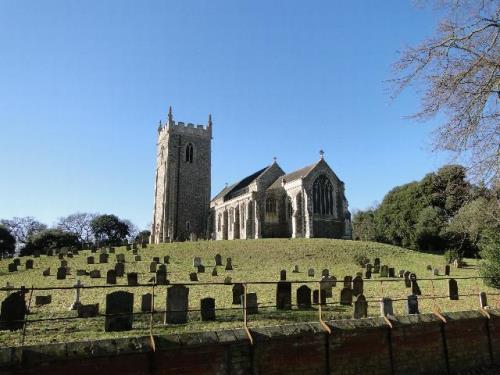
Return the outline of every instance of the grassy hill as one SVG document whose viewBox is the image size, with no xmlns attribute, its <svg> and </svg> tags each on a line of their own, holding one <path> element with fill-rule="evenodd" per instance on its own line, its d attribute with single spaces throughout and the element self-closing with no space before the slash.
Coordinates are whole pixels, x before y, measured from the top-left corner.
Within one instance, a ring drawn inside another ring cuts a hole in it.
<svg viewBox="0 0 500 375">
<path fill-rule="evenodd" d="M 7 282 L 12 286 L 40 287 L 73 286 L 78 278 L 85 286 L 96 285 L 106 285 L 106 271 L 114 267 L 115 254 L 124 253 L 126 258 L 125 272 L 139 272 L 139 284 L 146 284 L 153 275 L 148 271 L 152 257 L 170 255 L 170 262 L 167 266 L 169 282 L 191 284 L 188 273 L 197 271 L 192 265 L 193 257 L 200 256 L 206 268 L 206 273 L 198 274 L 199 282 L 222 282 L 226 276 L 230 276 L 233 282 L 248 282 L 249 292 L 257 292 L 260 314 L 250 316 L 249 326 L 268 325 L 294 321 L 317 321 L 317 312 L 315 308 L 305 311 L 281 312 L 270 306 L 275 306 L 275 284 L 255 285 L 252 281 L 278 281 L 280 270 L 285 269 L 287 273 L 287 280 L 308 281 L 310 289 L 317 289 L 322 269 L 326 268 L 337 277 L 338 282 L 323 318 L 346 318 L 352 316 L 352 307 L 338 305 L 343 276 L 352 276 L 363 270 L 354 260 L 355 255 L 366 255 L 373 264 L 374 257 L 380 257 L 381 263 L 396 268 L 396 275 L 401 268 L 416 273 L 419 279 L 434 277 L 426 266 L 438 267 L 444 273 L 444 258 L 440 255 L 426 254 L 378 243 L 320 239 L 268 239 L 255 240 L 197 242 L 151 245 L 146 249 L 139 249 L 142 260 L 135 263 L 134 255 L 123 247 L 116 249 L 116 253 L 110 255 L 108 264 L 87 265 L 86 256 L 94 255 L 98 263 L 99 253 L 93 254 L 87 250 L 72 258 L 66 258 L 72 273 L 64 280 L 56 280 L 55 274 L 60 261 L 57 257 L 42 256 L 34 259 L 34 270 L 25 270 L 23 257 L 18 272 L 8 273 L 7 266 L 12 260 L 0 260 L 0 286 L 5 286 Z M 103 318 L 60 320 L 31 323 L 27 326 L 25 343 L 66 341 L 104 337 L 149 334 L 149 315 L 134 316 L 134 330 L 122 333 L 105 333 Z M 199 309 L 201 298 L 212 297 L 216 299 L 216 307 L 227 310 L 217 311 L 217 322 L 201 323 L 198 312 L 190 312 L 190 323 L 178 326 L 164 326 L 162 313 L 154 315 L 154 334 L 187 331 L 196 331 L 238 326 L 242 325 L 241 308 L 232 304 L 232 285 L 188 285 L 190 309 Z M 52 290 L 33 292 L 30 320 L 71 316 L 76 316 L 76 312 L 67 310 L 74 300 L 75 290 Z M 379 305 L 377 301 L 383 296 L 390 296 L 394 301 L 395 314 L 404 314 L 404 300 L 409 293 L 402 279 L 381 279 L 378 274 L 373 274 L 372 281 L 365 281 L 364 294 L 369 302 L 369 315 L 379 316 Z M 455 302 L 442 297 L 436 302 L 443 311 L 452 311 L 478 308 L 478 292 L 496 293 L 478 280 L 458 280 L 460 294 L 472 294 Z M 140 312 L 140 296 L 151 291 L 152 287 L 124 288 L 119 285 L 126 285 L 127 278 L 118 278 L 116 288 L 82 290 L 81 303 L 100 303 L 100 314 L 105 313 L 105 294 L 115 290 L 134 291 L 135 311 Z M 426 281 L 422 279 L 419 284 L 423 294 L 420 304 L 420 312 L 429 312 L 436 304 L 428 298 L 433 295 L 440 296 L 447 296 L 447 280 Z M 477 275 L 476 260 L 467 260 L 468 267 L 461 269 L 452 268 L 451 275 L 459 278 Z M 233 271 L 225 271 L 223 267 L 217 267 L 219 276 L 210 276 L 215 263 L 214 257 L 218 252 L 222 255 L 224 265 L 228 256 L 233 260 Z M 20 345 L 22 333 L 0 331 L 0 345 Z M 155 310 L 165 310 L 166 286 L 157 286 L 155 290 Z M 97 269 L 101 271 L 101 279 L 92 279 L 88 276 L 76 276 L 76 269 L 92 270 Z M 35 296 L 52 294 L 52 303 L 41 307 L 34 307 Z M 292 284 L 292 303 L 296 303 L 296 289 L 302 284 Z M 498 296 L 490 295 L 489 300 L 491 305 L 498 304 Z M 315 268 L 315 278 L 307 277 L 308 268 Z M 43 277 L 41 272 L 50 266 L 51 276 Z M 291 273 L 296 264 L 299 268 L 300 273 Z M 7 292 L 0 292 L 0 299 L 4 299 Z"/>
</svg>

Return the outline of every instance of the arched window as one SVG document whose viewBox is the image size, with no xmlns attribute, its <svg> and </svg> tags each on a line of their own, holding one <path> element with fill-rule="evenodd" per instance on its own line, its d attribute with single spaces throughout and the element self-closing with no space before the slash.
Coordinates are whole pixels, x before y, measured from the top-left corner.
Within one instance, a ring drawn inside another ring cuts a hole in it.
<svg viewBox="0 0 500 375">
<path fill-rule="evenodd" d="M 229 230 L 231 231 L 233 230 L 234 216 L 234 208 L 231 207 L 229 211 Z"/>
<path fill-rule="evenodd" d="M 243 228 L 245 227 L 246 213 L 246 207 L 245 203 L 242 203 L 241 206 L 241 215 L 240 213 L 241 219 L 241 228 Z"/>
<path fill-rule="evenodd" d="M 222 228 L 222 222 L 221 224 L 222 218 L 222 214 L 220 213 L 218 214 L 217 225 L 217 231 L 220 232 Z"/>
<path fill-rule="evenodd" d="M 276 213 L 276 200 L 272 197 L 268 197 L 266 200 L 266 213 L 270 213 L 272 214 Z"/>
<path fill-rule="evenodd" d="M 290 197 L 288 197 L 287 200 L 287 218 L 290 219 L 293 215 L 293 210 L 292 201 Z"/>
<path fill-rule="evenodd" d="M 185 150 L 185 161 L 189 163 L 192 163 L 193 161 L 193 145 L 190 143 L 188 143 Z"/>
<path fill-rule="evenodd" d="M 313 211 L 315 214 L 330 215 L 334 215 L 334 196 L 333 187 L 331 183 L 328 178 L 324 175 L 320 175 L 315 181 L 313 185 Z"/>
</svg>

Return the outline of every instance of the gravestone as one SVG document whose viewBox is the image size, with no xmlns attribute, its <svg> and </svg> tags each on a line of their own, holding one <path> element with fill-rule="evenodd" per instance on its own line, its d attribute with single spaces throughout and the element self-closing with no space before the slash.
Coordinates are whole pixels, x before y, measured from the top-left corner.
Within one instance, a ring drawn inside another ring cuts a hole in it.
<svg viewBox="0 0 500 375">
<path fill-rule="evenodd" d="M 125 263 L 125 254 L 116 254 L 116 262 L 119 263 Z"/>
<path fill-rule="evenodd" d="M 324 291 L 327 298 L 331 298 L 332 296 L 332 288 L 335 286 L 336 280 L 334 282 L 333 275 L 332 277 L 328 276 L 323 276 L 320 283 L 320 289 Z"/>
<path fill-rule="evenodd" d="M 135 255 L 134 260 L 137 262 L 141 261 L 142 259 L 140 255 Z"/>
<path fill-rule="evenodd" d="M 99 255 L 99 263 L 108 263 L 108 257 L 109 257 L 107 253 L 103 253 Z"/>
<path fill-rule="evenodd" d="M 72 305 L 70 306 L 70 310 L 77 310 L 78 306 L 81 305 L 80 298 L 80 290 L 83 285 L 80 280 L 79 278 L 74 286 L 76 288 L 75 291 L 75 299 Z"/>
<path fill-rule="evenodd" d="M 41 306 L 45 305 L 50 304 L 52 300 L 52 296 L 50 295 L 37 295 L 35 298 L 35 305 L 37 306 Z"/>
<path fill-rule="evenodd" d="M 321 274 L 323 278 L 324 277 L 328 277 L 329 275 L 329 270 L 327 269 L 323 269 Z"/>
<path fill-rule="evenodd" d="M 299 273 L 299 269 L 298 265 L 295 265 L 294 270 L 291 272 L 295 273 Z"/>
<path fill-rule="evenodd" d="M 276 296 L 276 308 L 279 310 L 290 310 L 292 306 L 291 299 L 291 283 L 286 281 L 280 281 L 277 283 Z"/>
<path fill-rule="evenodd" d="M 380 258 L 375 258 L 374 261 L 374 266 L 378 265 L 379 267 L 380 265 Z"/>
<path fill-rule="evenodd" d="M 123 263 L 117 263 L 115 264 L 115 268 L 116 276 L 119 277 L 123 277 L 125 272 L 125 264 Z"/>
<path fill-rule="evenodd" d="M 22 329 L 24 326 L 24 322 L 25 316 L 28 311 L 25 302 L 24 295 L 22 291 L 12 293 L 5 298 L 1 305 L 0 312 L 0 330 L 10 330 L 12 331 Z"/>
<path fill-rule="evenodd" d="M 11 263 L 9 264 L 8 265 L 8 272 L 16 272 L 17 270 L 17 265 L 15 263 Z"/>
<path fill-rule="evenodd" d="M 321 305 L 326 305 L 326 294 L 324 290 L 319 290 L 317 289 L 313 291 L 313 304 L 317 305 L 320 303 L 319 298 L 320 294 L 321 296 Z"/>
<path fill-rule="evenodd" d="M 407 297 L 406 306 L 406 313 L 409 314 L 419 314 L 418 303 L 418 299 L 416 295 L 410 295 Z"/>
<path fill-rule="evenodd" d="M 146 293 L 141 296 L 141 312 L 151 312 L 152 298 L 152 294 L 150 293 Z"/>
<path fill-rule="evenodd" d="M 94 258 L 93 256 L 89 256 L 88 258 L 87 256 L 87 264 L 94 264 Z"/>
<path fill-rule="evenodd" d="M 348 288 L 351 289 L 352 287 L 352 277 L 350 276 L 346 276 L 344 277 L 343 286 L 344 288 Z"/>
<path fill-rule="evenodd" d="M 372 273 L 380 273 L 380 266 L 379 264 L 375 264 L 373 268 L 373 269 Z"/>
<path fill-rule="evenodd" d="M 155 261 L 158 265 L 160 262 L 160 258 L 158 257 L 153 257 L 152 259 L 154 263 Z"/>
<path fill-rule="evenodd" d="M 58 280 L 62 280 L 66 279 L 66 268 L 64 267 L 60 267 L 57 269 L 57 273 L 56 278 Z"/>
<path fill-rule="evenodd" d="M 404 274 L 404 278 L 405 286 L 406 288 L 410 288 L 411 286 L 411 282 L 410 277 L 411 273 L 410 271 L 406 271 Z"/>
<path fill-rule="evenodd" d="M 391 267 L 389 268 L 388 269 L 388 277 L 393 278 L 395 277 L 395 269 Z"/>
<path fill-rule="evenodd" d="M 365 273 L 365 279 L 371 279 L 372 273 L 372 271 L 370 270 L 366 270 Z"/>
<path fill-rule="evenodd" d="M 194 257 L 193 260 L 193 267 L 195 267 L 195 268 L 202 264 L 202 261 L 200 257 Z"/>
<path fill-rule="evenodd" d="M 213 298 L 204 298 L 200 300 L 201 320 L 204 321 L 213 321 L 216 319 L 215 312 L 215 299 Z"/>
<path fill-rule="evenodd" d="M 214 267 L 211 274 L 213 276 L 218 276 L 217 269 L 218 268 Z"/>
<path fill-rule="evenodd" d="M 43 277 L 44 276 L 50 276 L 50 268 L 48 268 L 46 269 L 42 272 Z"/>
<path fill-rule="evenodd" d="M 368 271 L 372 272 L 373 266 L 372 264 L 368 263 L 365 265 L 365 270 Z"/>
<path fill-rule="evenodd" d="M 399 270 L 399 278 L 404 278 L 404 276 L 405 270 Z"/>
<path fill-rule="evenodd" d="M 410 273 L 410 280 L 411 284 L 412 294 L 417 295 L 421 295 L 421 291 L 417 282 L 417 279 L 416 274 L 412 273 L 411 275 Z"/>
<path fill-rule="evenodd" d="M 33 269 L 34 262 L 33 259 L 28 259 L 27 261 L 26 259 L 25 268 L 26 270 Z"/>
<path fill-rule="evenodd" d="M 117 291 L 106 295 L 106 307 L 105 328 L 105 332 L 122 331 L 127 331 L 132 329 L 133 317 L 133 293 L 122 291 Z"/>
<path fill-rule="evenodd" d="M 258 309 L 257 294 L 255 293 L 247 293 L 246 296 L 246 306 L 247 314 L 251 315 L 254 314 L 258 314 Z M 241 303 L 243 307 L 243 300 L 244 296 L 242 294 L 241 299 Z"/>
<path fill-rule="evenodd" d="M 231 258 L 227 258 L 226 263 L 225 269 L 226 271 L 231 270 L 233 270 L 232 261 L 232 259 Z"/>
<path fill-rule="evenodd" d="M 387 265 L 383 265 L 380 270 L 380 277 L 388 277 L 388 271 L 389 269 Z"/>
<path fill-rule="evenodd" d="M 187 323 L 188 309 L 188 303 L 189 289 L 182 285 L 174 285 L 167 289 L 166 309 L 164 322 L 167 324 L 182 324 Z"/>
<path fill-rule="evenodd" d="M 68 264 L 67 260 L 61 260 L 60 263 L 60 267 L 65 267 L 65 269 L 68 265 Z"/>
<path fill-rule="evenodd" d="M 116 273 L 114 269 L 110 269 L 112 270 L 108 270 L 106 276 L 106 283 L 109 284 L 116 284 Z"/>
<path fill-rule="evenodd" d="M 84 276 L 88 275 L 87 271 L 83 269 L 78 269 L 76 272 L 76 276 Z"/>
<path fill-rule="evenodd" d="M 244 292 L 244 288 L 243 284 L 239 283 L 235 283 L 232 289 L 232 304 L 235 305 L 236 305 L 240 304 L 241 300 L 240 296 L 241 297 L 242 296 Z"/>
<path fill-rule="evenodd" d="M 203 265 L 199 265 L 197 268 L 197 272 L 200 273 L 205 273 L 205 266 Z"/>
<path fill-rule="evenodd" d="M 445 275 L 448 276 L 450 275 L 450 265 L 446 265 L 445 268 Z"/>
<path fill-rule="evenodd" d="M 353 295 L 356 296 L 363 294 L 363 285 L 364 283 L 362 278 L 358 276 L 354 278 L 352 284 L 353 288 Z"/>
<path fill-rule="evenodd" d="M 308 269 L 308 277 L 314 277 L 315 275 L 315 270 L 313 268 L 309 268 L 311 269 Z"/>
<path fill-rule="evenodd" d="M 435 276 L 439 276 L 439 270 L 438 268 L 434 268 L 433 271 L 433 275 Z"/>
<path fill-rule="evenodd" d="M 365 297 L 361 293 L 357 298 L 354 304 L 353 318 L 356 319 L 366 318 L 368 315 L 368 304 Z"/>
<path fill-rule="evenodd" d="M 280 281 L 286 281 L 286 270 L 281 270 L 280 273 Z"/>
<path fill-rule="evenodd" d="M 392 301 L 391 299 L 387 297 L 383 297 L 380 301 L 380 310 L 381 316 L 383 316 L 394 315 L 393 310 L 393 306 Z"/>
<path fill-rule="evenodd" d="M 448 280 L 449 298 L 451 300 L 458 300 L 459 298 L 458 288 L 458 284 L 456 280 L 454 279 L 450 279 Z"/>
<path fill-rule="evenodd" d="M 303 285 L 297 289 L 296 295 L 298 308 L 307 309 L 311 307 L 311 289 L 305 285 Z"/>
<path fill-rule="evenodd" d="M 159 268 L 156 273 L 156 284 L 161 285 L 166 285 L 169 283 L 167 279 L 167 275 L 166 268 L 165 269 L 161 268 Z"/>
<path fill-rule="evenodd" d="M 137 286 L 138 284 L 138 273 L 134 272 L 129 272 L 131 273 L 127 273 L 127 284 L 130 286 Z"/>
<path fill-rule="evenodd" d="M 100 270 L 91 270 L 90 273 L 90 278 L 99 278 L 101 277 Z"/>
<path fill-rule="evenodd" d="M 230 285 L 232 282 L 232 278 L 228 276 L 224 278 L 224 284 Z"/>
<path fill-rule="evenodd" d="M 195 282 L 193 281 L 198 281 L 197 273 L 195 272 L 189 274 L 190 281 Z"/>
<path fill-rule="evenodd" d="M 214 258 L 215 260 L 215 264 L 216 266 L 220 266 L 224 265 L 222 263 L 222 256 L 220 254 L 216 254 Z"/>
<path fill-rule="evenodd" d="M 150 268 L 149 272 L 152 273 L 156 273 L 157 267 L 157 263 L 153 261 L 153 262 L 150 263 Z"/>
<path fill-rule="evenodd" d="M 488 308 L 487 296 L 485 292 L 481 292 L 479 295 L 479 297 L 480 307 L 484 309 L 487 308 Z"/>
<path fill-rule="evenodd" d="M 98 315 L 99 311 L 99 304 L 97 303 L 98 304 L 94 304 L 84 305 L 80 304 L 77 308 L 77 311 L 78 317 L 83 318 L 88 318 L 95 317 Z"/>
<path fill-rule="evenodd" d="M 352 291 L 352 289 L 348 288 L 344 288 L 341 290 L 340 297 L 340 304 L 343 305 L 352 305 L 353 296 Z"/>
</svg>

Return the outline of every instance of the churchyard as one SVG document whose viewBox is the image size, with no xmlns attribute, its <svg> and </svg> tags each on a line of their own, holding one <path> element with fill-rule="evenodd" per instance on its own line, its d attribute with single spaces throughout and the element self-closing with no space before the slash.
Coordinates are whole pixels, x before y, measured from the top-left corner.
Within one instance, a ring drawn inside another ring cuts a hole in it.
<svg viewBox="0 0 500 375">
<path fill-rule="evenodd" d="M 477 310 L 480 306 L 479 293 L 485 291 L 489 306 L 498 307 L 500 300 L 498 291 L 485 286 L 478 276 L 476 259 L 466 259 L 464 267 L 458 268 L 451 265 L 446 269 L 443 256 L 416 252 L 389 245 L 367 242 L 318 239 L 271 239 L 255 241 L 205 241 L 141 246 L 80 250 L 78 254 L 46 255 L 0 260 L 0 301 L 22 286 L 26 287 L 24 297 L 29 308 L 25 330 L 0 330 L 0 346 L 59 342 L 115 337 L 214 330 L 244 326 L 241 299 L 245 282 L 247 290 L 248 328 L 319 320 L 318 301 L 325 299 L 326 304 L 321 307 L 323 320 L 381 315 L 381 298 L 391 298 L 382 306 L 386 314 L 403 315 L 408 313 L 407 308 L 416 309 L 415 298 L 419 312 Z M 155 315 L 149 314 L 153 294 Z M 328 273 L 322 284 L 323 291 L 319 293 L 319 282 Z M 105 319 L 104 314 L 118 314 L 115 321 L 112 316 Z M 169 287 L 171 304 L 166 303 Z M 118 291 L 126 293 L 113 294 L 114 298 L 105 296 Z M 32 287 L 48 289 L 30 291 Z M 175 287 L 166 284 L 184 284 Z M 189 312 L 177 311 L 185 310 L 186 302 Z M 74 285 L 84 285 L 79 290 Z"/>
</svg>

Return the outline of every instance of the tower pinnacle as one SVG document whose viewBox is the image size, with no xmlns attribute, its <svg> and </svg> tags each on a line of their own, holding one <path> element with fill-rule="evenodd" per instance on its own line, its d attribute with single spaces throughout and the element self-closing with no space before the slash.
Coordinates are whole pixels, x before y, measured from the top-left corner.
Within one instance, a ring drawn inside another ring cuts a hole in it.
<svg viewBox="0 0 500 375">
<path fill-rule="evenodd" d="M 212 125 L 212 118 L 211 114 L 209 114 L 208 121 L 208 126 L 211 127 Z"/>
<path fill-rule="evenodd" d="M 172 106 L 169 106 L 168 119 L 168 125 L 173 125 L 173 121 Z"/>
</svg>

